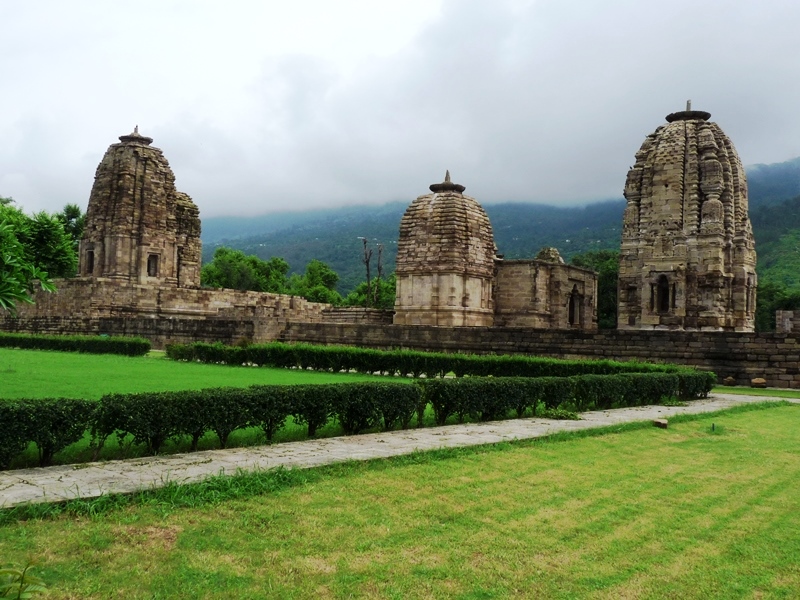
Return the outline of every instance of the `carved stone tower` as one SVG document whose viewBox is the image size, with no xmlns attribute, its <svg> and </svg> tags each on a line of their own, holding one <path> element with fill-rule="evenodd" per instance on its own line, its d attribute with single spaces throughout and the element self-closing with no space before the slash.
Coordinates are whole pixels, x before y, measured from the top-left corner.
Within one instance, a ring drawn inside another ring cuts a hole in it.
<svg viewBox="0 0 800 600">
<path fill-rule="evenodd" d="M 747 184 L 741 161 L 732 143 L 706 111 L 692 111 L 688 102 L 687 110 L 667 115 L 667 122 L 647 137 L 636 155 L 636 162 L 628 173 L 624 194 L 627 201 L 624 217 L 618 290 L 618 329 L 664 329 L 752 331 L 754 326 L 756 279 L 756 256 L 751 226 L 748 215 Z"/>
<path fill-rule="evenodd" d="M 98 166 L 88 205 L 84 234 L 80 247 L 80 275 L 107 278 L 141 284 L 174 285 L 185 287 L 198 287 L 200 283 L 200 262 L 201 252 L 199 211 L 189 196 L 176 190 L 174 174 L 161 150 L 151 145 L 153 139 L 139 134 L 137 126 L 133 133 L 119 137 L 120 143 L 111 145 Z"/>
<path fill-rule="evenodd" d="M 434 193 L 421 196 L 412 202 L 401 219 L 396 268 L 397 286 L 394 323 L 413 325 L 465 326 L 492 326 L 494 309 L 492 289 L 495 265 L 495 246 L 491 224 L 484 210 L 475 199 L 463 194 L 464 186 L 452 183 L 448 172 L 443 183 L 431 185 L 430 190 Z"/>
</svg>

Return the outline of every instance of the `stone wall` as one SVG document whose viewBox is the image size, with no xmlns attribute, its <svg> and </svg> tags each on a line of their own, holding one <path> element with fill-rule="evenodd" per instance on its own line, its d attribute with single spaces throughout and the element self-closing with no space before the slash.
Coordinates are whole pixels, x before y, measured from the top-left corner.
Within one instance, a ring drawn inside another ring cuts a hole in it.
<svg viewBox="0 0 800 600">
<path fill-rule="evenodd" d="M 354 345 L 362 347 L 451 351 L 478 353 L 522 353 L 563 358 L 600 358 L 685 364 L 714 371 L 720 379 L 733 376 L 739 385 L 747 385 L 753 377 L 764 377 L 770 387 L 800 388 L 800 334 L 667 331 L 606 331 L 586 332 L 569 330 L 563 331 L 507 327 L 477 328 L 418 327 L 392 325 L 314 324 L 290 322 L 280 339 L 286 341 Z"/>
<path fill-rule="evenodd" d="M 788 311 L 780 310 L 776 312 L 776 332 L 790 334 L 788 333 L 800 334 L 800 311 Z"/>
<path fill-rule="evenodd" d="M 322 321 L 326 323 L 359 323 L 382 324 L 392 324 L 394 312 L 390 310 L 383 310 L 370 308 L 354 307 L 336 307 L 332 306 L 323 310 L 321 314 Z"/>
<path fill-rule="evenodd" d="M 35 304 L 18 306 L 18 317 L 0 316 L 0 330 L 41 333 L 120 333 L 148 337 L 157 349 L 170 341 L 234 341 L 247 337 L 256 342 L 277 339 L 288 321 L 322 322 L 324 311 L 332 309 L 330 304 L 313 303 L 299 297 L 276 294 L 200 288 L 186 288 L 130 284 L 109 279 L 84 277 L 65 280 L 56 280 L 57 292 L 48 294 L 40 291 L 35 294 Z"/>
<path fill-rule="evenodd" d="M 495 284 L 495 314 L 494 325 L 502 327 L 520 327 L 597 330 L 597 315 L 596 306 L 597 282 L 595 272 L 561 263 L 550 263 L 539 260 L 504 260 L 497 265 Z"/>
<path fill-rule="evenodd" d="M 168 343 L 219 342 L 230 345 L 246 340 L 251 341 L 257 337 L 257 332 L 268 329 L 268 323 L 260 323 L 256 320 L 245 320 L 218 318 L 192 318 L 186 317 L 133 315 L 131 316 L 82 317 L 70 316 L 42 316 L 14 319 L 8 317 L 0 318 L 0 330 L 15 333 L 31 333 L 47 335 L 100 335 L 141 337 L 150 340 L 155 349 L 163 349 Z"/>
</svg>

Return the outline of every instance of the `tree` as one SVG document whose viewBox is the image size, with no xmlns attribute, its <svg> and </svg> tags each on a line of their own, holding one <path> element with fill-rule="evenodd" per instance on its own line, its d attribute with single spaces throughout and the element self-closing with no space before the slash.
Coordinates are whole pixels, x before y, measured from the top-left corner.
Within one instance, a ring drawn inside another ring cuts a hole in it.
<svg viewBox="0 0 800 600">
<path fill-rule="evenodd" d="M 65 205 L 61 212 L 54 215 L 57 220 L 61 223 L 66 233 L 72 241 L 73 248 L 77 253 L 85 225 L 86 216 L 77 204 L 69 204 Z"/>
<path fill-rule="evenodd" d="M 309 262 L 303 275 L 295 274 L 288 278 L 289 265 L 283 258 L 273 257 L 266 261 L 252 255 L 246 255 L 241 251 L 219 246 L 215 251 L 212 262 L 203 266 L 201 270 L 201 285 L 208 287 L 287 294 L 303 297 L 311 301 L 341 305 L 342 298 L 335 288 L 340 276 L 329 266 L 317 259 Z"/>
<path fill-rule="evenodd" d="M 46 272 L 50 277 L 73 277 L 77 271 L 78 260 L 76 250 L 73 246 L 71 239 L 64 230 L 63 226 L 56 217 L 42 211 L 29 218 L 22 210 L 7 203 L 0 206 L 0 221 L 4 222 L 10 226 L 16 238 L 23 248 L 26 261 L 34 265 L 39 269 Z"/>
<path fill-rule="evenodd" d="M 225 288 L 243 291 L 255 291 L 277 293 L 287 293 L 287 275 L 289 266 L 285 259 L 274 257 L 266 261 L 252 255 L 245 255 L 241 250 L 235 250 L 225 247 L 219 247 L 215 252 L 212 262 L 202 267 L 201 272 L 201 284 L 206 287 Z"/>
<path fill-rule="evenodd" d="M 800 310 L 800 290 L 788 288 L 783 282 L 769 280 L 759 283 L 757 291 L 757 297 L 755 317 L 755 330 L 761 332 L 776 330 L 776 310 Z"/>
<path fill-rule="evenodd" d="M 346 306 L 372 306 L 375 308 L 386 310 L 393 310 L 395 305 L 396 285 L 396 277 L 394 273 L 386 279 L 377 279 L 372 282 L 372 285 L 368 286 L 366 281 L 361 283 L 344 298 L 343 304 Z"/>
<path fill-rule="evenodd" d="M 616 329 L 617 311 L 617 285 L 619 269 L 619 251 L 601 250 L 578 254 L 572 257 L 571 262 L 574 266 L 593 270 L 598 273 L 598 289 L 596 303 L 598 311 L 598 327 L 602 329 Z"/>
<path fill-rule="evenodd" d="M 291 277 L 288 284 L 290 294 L 303 297 L 313 302 L 319 302 L 337 305 L 342 304 L 342 298 L 335 288 L 340 276 L 328 265 L 320 260 L 313 259 L 307 264 L 305 274 L 301 276 L 296 274 Z"/>
<path fill-rule="evenodd" d="M 37 280 L 42 289 L 48 291 L 54 291 L 54 287 L 47 274 L 40 269 L 27 258 L 25 249 L 16 236 L 12 225 L 4 221 L 0 214 L 0 309 L 16 315 L 16 304 L 20 302 L 33 303 L 30 294 Z"/>
</svg>

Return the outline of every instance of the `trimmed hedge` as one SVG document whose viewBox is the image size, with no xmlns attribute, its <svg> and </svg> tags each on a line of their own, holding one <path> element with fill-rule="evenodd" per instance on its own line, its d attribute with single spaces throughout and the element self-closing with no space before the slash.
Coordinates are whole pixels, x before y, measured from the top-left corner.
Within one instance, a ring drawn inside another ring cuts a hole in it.
<svg viewBox="0 0 800 600">
<path fill-rule="evenodd" d="M 188 391 L 106 395 L 99 401 L 56 399 L 0 401 L 0 468 L 7 468 L 13 458 L 25 450 L 30 442 L 36 442 L 42 466 L 49 465 L 54 454 L 82 437 L 87 430 L 91 430 L 98 450 L 108 436 L 116 434 L 121 438 L 132 435 L 134 443 L 144 444 L 150 453 L 157 454 L 169 438 L 190 435 L 194 451 L 199 439 L 210 430 L 216 433 L 221 447 L 225 447 L 230 433 L 240 428 L 261 427 L 270 441 L 291 414 L 297 423 L 306 423 L 309 438 L 335 417 L 347 435 L 378 427 L 387 430 L 408 427 L 416 412 L 419 426 L 428 403 L 433 407 L 436 425 L 442 425 L 453 415 L 487 421 L 533 413 L 541 403 L 549 410 L 585 411 L 659 403 L 666 398 L 677 397 L 687 399 L 706 397 L 717 379 L 712 372 L 681 371 L 677 373 L 625 373 L 613 375 L 585 375 L 569 377 L 457 378 L 418 380 L 415 385 L 393 382 L 372 382 L 318 385 L 276 386 L 253 386 L 246 388 L 218 388 Z"/>
<path fill-rule="evenodd" d="M 13 458 L 25 450 L 30 442 L 35 442 L 38 448 L 40 466 L 47 466 L 51 464 L 53 455 L 67 446 L 81 439 L 86 431 L 90 429 L 97 406 L 96 401 L 59 398 L 48 398 L 44 399 L 0 400 L 0 469 L 6 469 Z"/>
<path fill-rule="evenodd" d="M 173 360 L 236 365 L 249 365 L 307 369 L 336 372 L 353 370 L 357 372 L 432 378 L 441 377 L 452 372 L 457 377 L 469 376 L 516 377 L 565 377 L 590 374 L 605 375 L 624 373 L 677 373 L 688 369 L 677 365 L 603 360 L 569 360 L 519 355 L 476 355 L 410 351 L 388 351 L 342 346 L 319 346 L 301 343 L 293 344 L 276 342 L 265 344 L 237 347 L 216 343 L 173 344 L 166 347 L 166 355 Z"/>
<path fill-rule="evenodd" d="M 484 421 L 507 418 L 511 414 L 520 418 L 530 409 L 535 417 L 536 408 L 541 402 L 548 409 L 565 409 L 578 412 L 654 404 L 670 398 L 693 399 L 707 396 L 715 383 L 716 377 L 713 373 L 688 371 L 679 373 L 628 373 L 613 375 L 586 375 L 569 377 L 433 379 L 419 382 L 423 389 L 424 398 L 433 408 L 437 425 L 442 425 L 454 414 L 460 421 L 467 417 Z"/>
<path fill-rule="evenodd" d="M 151 343 L 147 339 L 126 337 L 80 336 L 35 335 L 23 334 L 0 333 L 0 347 L 43 350 L 66 351 L 99 354 L 116 354 L 130 356 L 143 356 L 151 350 Z"/>
</svg>

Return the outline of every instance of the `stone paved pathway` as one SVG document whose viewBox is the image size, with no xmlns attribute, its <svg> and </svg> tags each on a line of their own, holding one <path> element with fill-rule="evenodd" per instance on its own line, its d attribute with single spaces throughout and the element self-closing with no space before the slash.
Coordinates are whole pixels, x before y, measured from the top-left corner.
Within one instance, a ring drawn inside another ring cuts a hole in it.
<svg viewBox="0 0 800 600">
<path fill-rule="evenodd" d="M 280 466 L 291 468 L 306 468 L 351 460 L 365 460 L 409 454 L 416 451 L 479 445 L 511 440 L 536 438 L 559 432 L 589 429 L 623 423 L 714 411 L 738 405 L 774 399 L 761 396 L 714 394 L 709 399 L 694 401 L 684 407 L 649 406 L 582 413 L 581 421 L 557 421 L 531 418 L 398 431 L 285 443 L 269 446 L 241 448 L 43 468 L 26 469 L 0 472 L 0 507 L 8 507 L 24 503 L 55 502 L 77 498 L 91 498 L 110 493 L 127 493 L 161 487 L 168 482 L 186 483 L 199 481 L 211 475 L 268 469 Z M 800 400 L 788 400 L 797 404 Z"/>
</svg>

